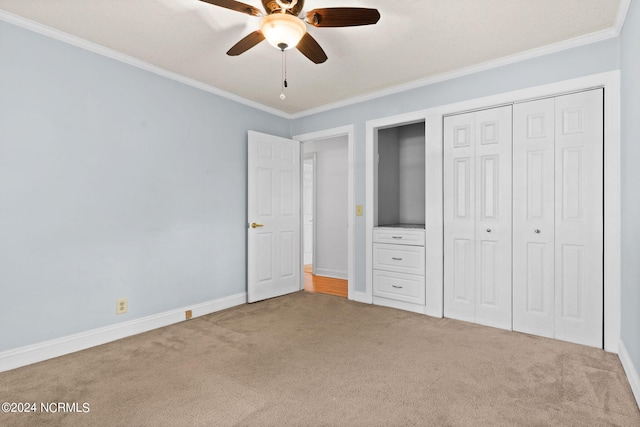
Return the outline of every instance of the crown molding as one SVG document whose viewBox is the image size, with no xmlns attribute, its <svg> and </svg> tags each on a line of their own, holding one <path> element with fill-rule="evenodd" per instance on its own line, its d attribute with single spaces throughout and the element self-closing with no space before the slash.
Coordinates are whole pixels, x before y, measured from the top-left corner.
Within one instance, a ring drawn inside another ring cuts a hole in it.
<svg viewBox="0 0 640 427">
<path fill-rule="evenodd" d="M 351 98 L 292 114 L 292 118 L 296 119 L 371 100 L 411 90 L 484 71 L 554 53 L 614 38 L 620 35 L 627 15 L 631 0 L 621 0 L 614 24 L 611 28 L 549 45 L 463 68 L 403 84 Z"/>
<path fill-rule="evenodd" d="M 620 4 L 614 25 L 613 29 L 616 31 L 616 36 L 619 36 L 623 28 L 628 13 L 629 7 L 630 9 L 631 0 L 620 0 Z"/>
<path fill-rule="evenodd" d="M 126 64 L 198 89 L 244 105 L 253 108 L 287 119 L 291 119 L 291 115 L 280 110 L 275 109 L 204 83 L 167 70 L 158 66 L 154 65 L 81 38 L 8 12 L 0 9 L 0 20 L 8 23 L 57 40 Z"/>
</svg>

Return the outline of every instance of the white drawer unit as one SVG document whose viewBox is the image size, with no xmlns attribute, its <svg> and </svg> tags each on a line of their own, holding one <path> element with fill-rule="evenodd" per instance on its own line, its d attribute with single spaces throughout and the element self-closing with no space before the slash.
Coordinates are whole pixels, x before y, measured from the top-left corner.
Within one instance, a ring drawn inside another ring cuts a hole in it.
<svg viewBox="0 0 640 427">
<path fill-rule="evenodd" d="M 425 231 L 418 229 L 407 229 L 388 227 L 379 227 L 373 229 L 373 243 L 384 243 L 404 245 L 425 246 Z"/>
<path fill-rule="evenodd" d="M 381 297 L 417 304 L 424 304 L 425 300 L 425 277 L 416 275 L 374 270 L 373 279 L 373 285 L 374 295 Z"/>
<path fill-rule="evenodd" d="M 396 245 L 380 243 L 374 243 L 373 248 L 373 264 L 374 270 L 381 270 L 420 275 L 425 275 L 425 250 L 423 246 Z"/>
<path fill-rule="evenodd" d="M 378 227 L 373 229 L 373 286 L 374 302 L 416 311 L 417 306 L 425 306 L 425 266 L 426 262 L 425 251 L 425 229 L 394 227 Z M 399 307 L 398 304 L 406 304 Z"/>
</svg>

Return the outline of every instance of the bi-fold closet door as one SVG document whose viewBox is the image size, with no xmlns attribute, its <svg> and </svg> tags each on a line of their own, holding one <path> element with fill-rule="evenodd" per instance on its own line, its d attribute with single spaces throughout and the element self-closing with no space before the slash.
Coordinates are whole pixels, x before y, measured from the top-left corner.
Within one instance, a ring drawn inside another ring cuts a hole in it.
<svg viewBox="0 0 640 427">
<path fill-rule="evenodd" d="M 506 106 L 444 118 L 444 215 L 445 221 L 444 316 L 511 330 L 511 192 L 512 106 Z"/>
<path fill-rule="evenodd" d="M 513 330 L 599 347 L 602 347 L 603 321 L 603 172 L 603 89 L 589 91 L 523 103 L 514 104 L 513 194 Z"/>
<path fill-rule="evenodd" d="M 504 107 L 446 117 L 444 121 L 444 197 L 445 232 L 444 247 L 444 314 L 449 317 L 598 347 L 602 346 L 603 314 L 603 89 L 596 89 L 579 93 L 520 103 Z"/>
</svg>

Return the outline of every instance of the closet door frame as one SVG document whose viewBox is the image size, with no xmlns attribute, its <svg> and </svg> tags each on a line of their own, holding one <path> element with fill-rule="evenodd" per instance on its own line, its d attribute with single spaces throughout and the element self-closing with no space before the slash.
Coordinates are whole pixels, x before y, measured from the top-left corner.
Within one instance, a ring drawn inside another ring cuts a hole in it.
<svg viewBox="0 0 640 427">
<path fill-rule="evenodd" d="M 604 153 L 604 303 L 604 350 L 618 354 L 620 337 L 621 237 L 620 219 L 621 215 L 620 136 L 620 105 L 621 101 L 620 84 L 620 70 L 606 72 L 464 101 L 427 109 L 383 119 L 372 120 L 366 123 L 365 168 L 366 201 L 365 222 L 367 240 L 366 268 L 367 276 L 372 275 L 371 243 L 369 239 L 373 229 L 373 219 L 371 211 L 373 196 L 373 161 L 372 150 L 376 128 L 388 124 L 416 121 L 418 117 L 425 120 L 426 132 L 427 174 L 426 249 L 427 281 L 426 285 L 427 305 L 426 314 L 442 318 L 443 285 L 443 228 L 442 205 L 443 196 L 442 177 L 442 154 L 443 116 L 472 111 L 518 102 L 560 95 L 597 88 L 604 88 L 604 136 L 605 140 Z M 372 281 L 367 277 L 364 295 L 372 295 Z M 436 274 L 430 275 L 429 265 L 436 267 Z M 433 162 L 439 156 L 439 165 Z M 364 297 L 362 302 L 367 302 L 368 298 Z"/>
<path fill-rule="evenodd" d="M 612 71 L 535 87 L 443 106 L 436 109 L 442 116 L 482 109 L 500 105 L 561 95 L 598 88 L 604 88 L 604 163 L 604 235 L 604 349 L 617 354 L 620 340 L 620 279 L 621 275 L 620 258 L 621 233 L 620 228 L 621 195 L 620 170 L 620 71 Z M 427 122 L 427 126 L 442 126 L 442 121 L 434 123 Z M 436 143 L 428 140 L 427 144 Z M 442 145 L 442 140 L 436 142 Z"/>
</svg>

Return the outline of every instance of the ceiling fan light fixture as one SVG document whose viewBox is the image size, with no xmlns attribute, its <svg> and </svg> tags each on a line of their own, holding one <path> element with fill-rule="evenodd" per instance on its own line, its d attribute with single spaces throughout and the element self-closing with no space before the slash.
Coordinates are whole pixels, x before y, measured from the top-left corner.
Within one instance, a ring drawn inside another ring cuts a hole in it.
<svg viewBox="0 0 640 427">
<path fill-rule="evenodd" d="M 273 46 L 281 50 L 295 48 L 306 32 L 306 25 L 302 20 L 292 15 L 285 13 L 273 13 L 262 18 L 260 25 L 260 29 L 267 41 Z"/>
</svg>

